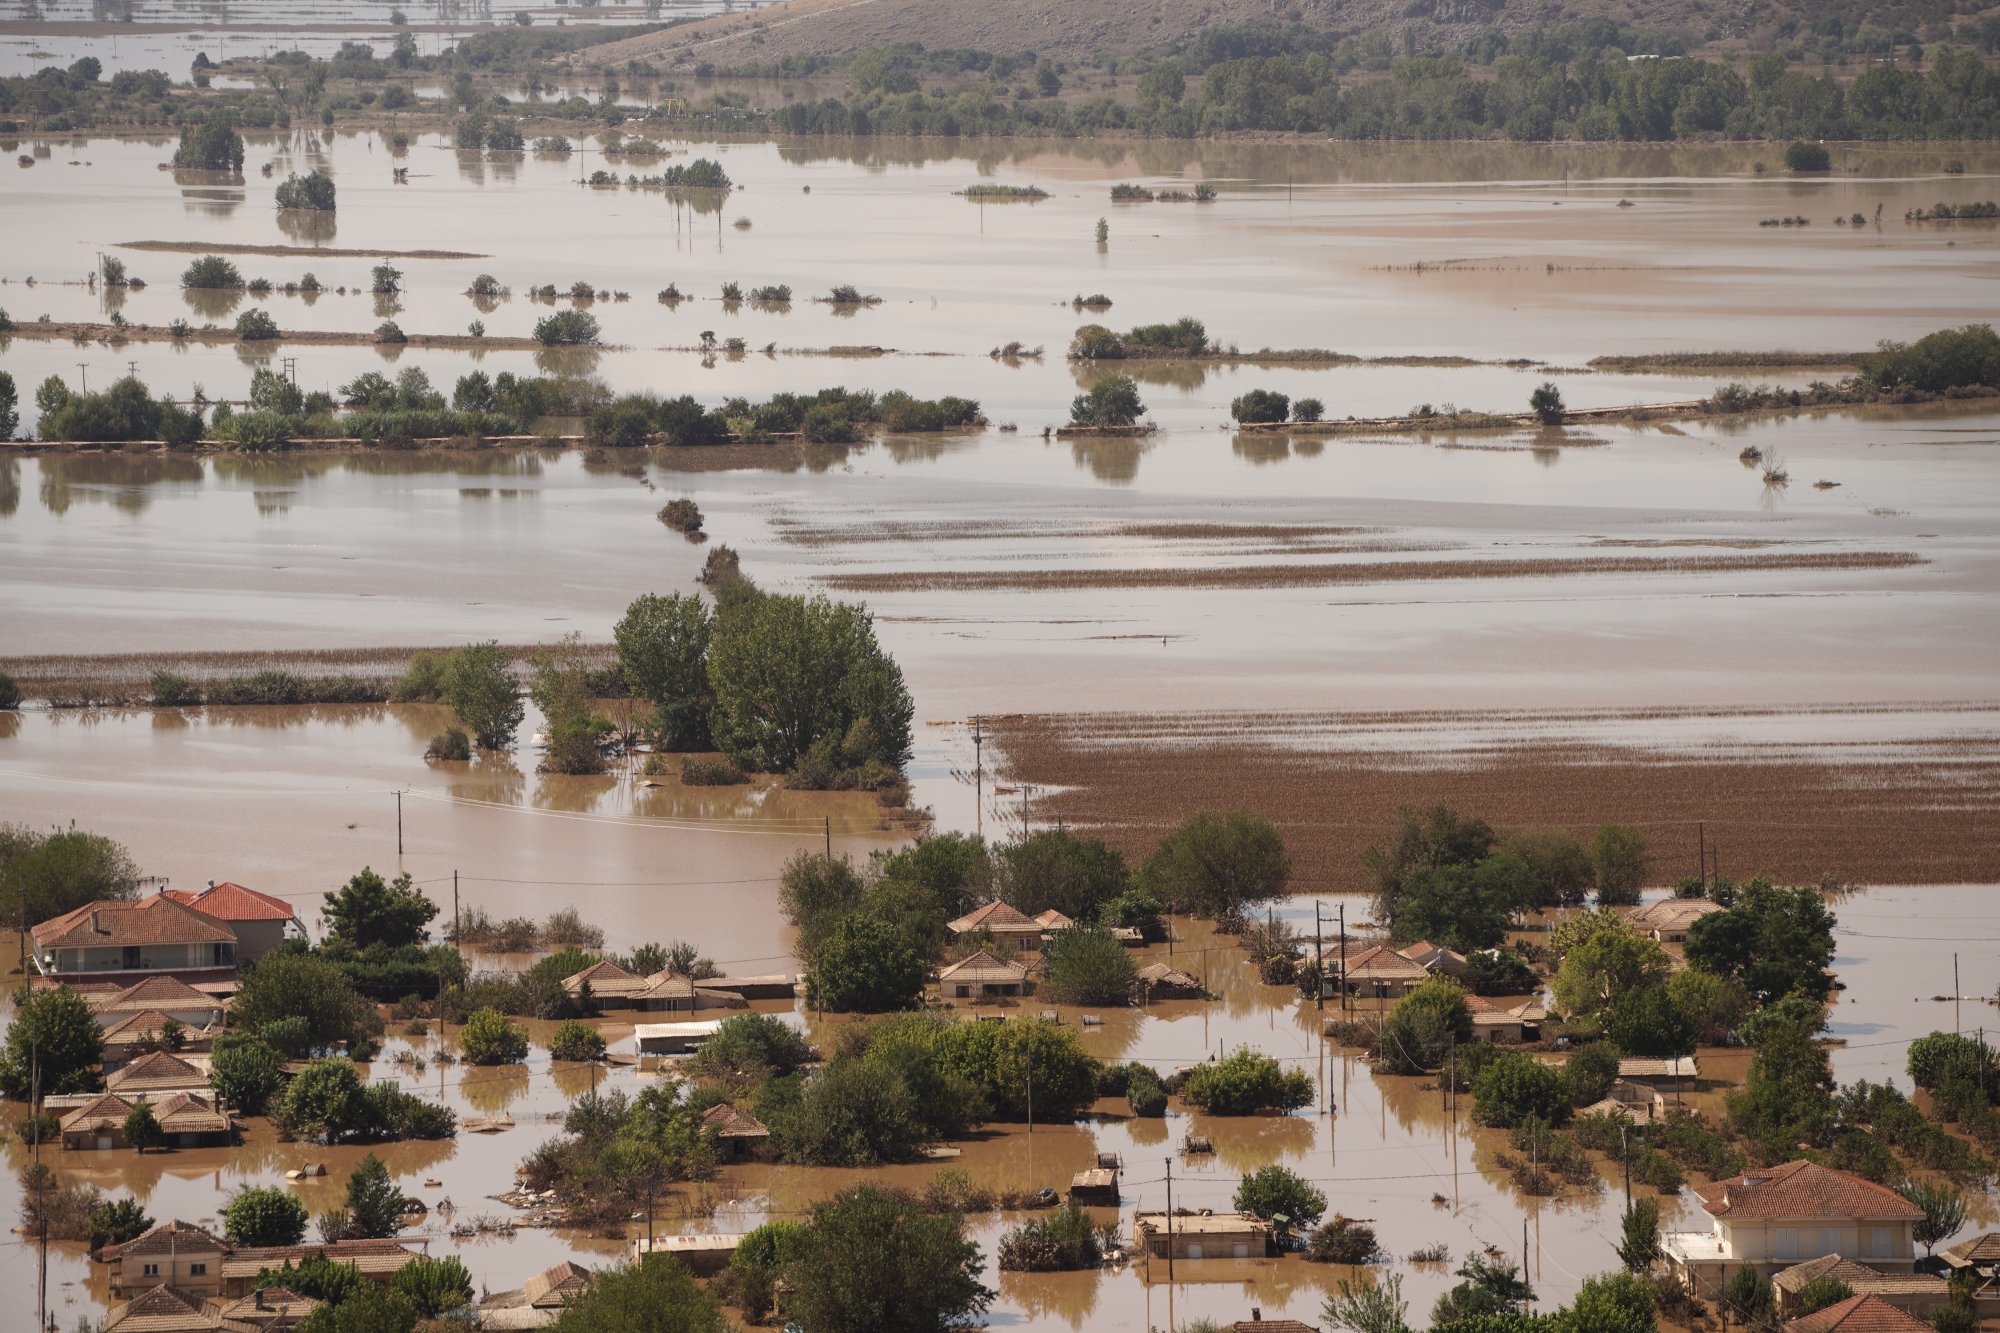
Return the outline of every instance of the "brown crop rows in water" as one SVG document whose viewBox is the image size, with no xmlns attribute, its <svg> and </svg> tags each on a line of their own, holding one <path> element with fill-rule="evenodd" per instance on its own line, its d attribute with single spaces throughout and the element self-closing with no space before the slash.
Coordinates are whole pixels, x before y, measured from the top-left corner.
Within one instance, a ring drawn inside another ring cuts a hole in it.
<svg viewBox="0 0 2000 1333">
<path fill-rule="evenodd" d="M 1765 572 L 1769 571 L 1891 569 L 1928 563 L 1912 553 L 1862 551 L 1726 557 L 1514 559 L 1357 562 L 1192 568 L 917 571 L 887 571 L 827 575 L 823 581 L 838 590 L 864 592 L 954 591 L 1051 591 L 1173 588 L 1202 589 L 1254 589 L 1436 580 L 1520 578 L 1619 574 Z"/>
<path fill-rule="evenodd" d="M 1777 762 L 1760 762 L 1755 751 L 1668 753 L 1634 747 L 1541 740 L 1482 745 L 1442 761 L 1437 751 L 1300 751 L 1281 744 L 1292 726 L 1311 729 L 1304 718 L 1244 713 L 1236 737 L 1218 738 L 1218 718 L 1205 718 L 1200 744 L 1177 744 L 1174 716 L 1078 715 L 1013 717 L 993 723 L 1007 780 L 1060 790 L 1032 802 L 1037 827 L 1060 821 L 1092 830 L 1133 858 L 1148 856 L 1169 827 L 1200 809 L 1238 808 L 1276 821 L 1295 860 L 1295 893 L 1366 892 L 1360 855 L 1391 831 L 1399 807 L 1444 804 L 1484 817 L 1500 831 L 1547 825 L 1584 835 L 1603 821 L 1637 824 L 1649 837 L 1658 883 L 1694 872 L 1701 822 L 1724 875 L 1739 880 L 1757 872 L 1800 883 L 1828 875 L 1858 883 L 1990 883 L 2000 879 L 2000 745 L 1949 737 L 1915 739 L 1863 760 L 1847 748 L 1787 746 Z M 1464 715 L 1469 726 L 1484 725 L 1491 717 Z"/>
</svg>

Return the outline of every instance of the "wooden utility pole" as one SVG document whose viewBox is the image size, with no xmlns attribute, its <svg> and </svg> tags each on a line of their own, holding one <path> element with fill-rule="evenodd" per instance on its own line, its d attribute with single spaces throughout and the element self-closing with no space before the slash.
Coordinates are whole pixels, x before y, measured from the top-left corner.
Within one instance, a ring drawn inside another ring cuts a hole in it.
<svg viewBox="0 0 2000 1333">
<path fill-rule="evenodd" d="M 1174 1280 L 1174 1253 L 1173 1210 L 1171 1188 L 1171 1170 L 1173 1158 L 1169 1156 L 1166 1160 L 1166 1192 L 1167 1256 L 1170 1288 Z"/>
<path fill-rule="evenodd" d="M 1347 1011 L 1349 1006 L 1348 991 L 1346 984 L 1346 936 L 1344 922 L 1344 902 L 1339 907 L 1339 959 L 1340 963 L 1338 980 L 1343 1011 Z"/>
<path fill-rule="evenodd" d="M 976 835 L 983 839 L 983 740 L 981 720 L 976 714 L 973 720 L 973 737 L 975 749 L 975 807 Z"/>
<path fill-rule="evenodd" d="M 1323 1012 L 1324 982 L 1324 952 L 1322 928 L 1322 904 L 1316 899 L 1315 904 L 1315 953 L 1314 960 L 1315 982 L 1315 1009 Z"/>
</svg>

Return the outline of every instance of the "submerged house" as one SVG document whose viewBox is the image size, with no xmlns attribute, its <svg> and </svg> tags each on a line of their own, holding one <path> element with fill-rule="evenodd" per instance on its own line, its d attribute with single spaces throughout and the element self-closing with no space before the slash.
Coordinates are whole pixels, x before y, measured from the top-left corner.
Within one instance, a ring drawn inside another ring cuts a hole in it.
<svg viewBox="0 0 2000 1333">
<path fill-rule="evenodd" d="M 725 1160 L 741 1160 L 760 1156 L 771 1138 L 769 1129 L 752 1114 L 723 1101 L 708 1109 L 701 1117 L 703 1126 L 713 1134 L 721 1157 Z"/>
<path fill-rule="evenodd" d="M 206 889 L 196 893 L 167 889 L 164 896 L 177 900 L 199 912 L 228 924 L 236 934 L 238 964 L 252 962 L 273 950 L 288 937 L 306 939 L 308 934 L 290 904 L 277 897 L 230 882 L 216 883 L 211 881 Z"/>
<path fill-rule="evenodd" d="M 594 1273 L 573 1261 L 565 1261 L 532 1276 L 518 1289 L 495 1293 L 478 1304 L 478 1327 L 489 1330 L 516 1330 L 544 1328 L 554 1323 L 568 1302 L 588 1289 L 594 1281 Z"/>
<path fill-rule="evenodd" d="M 1949 1302 L 1949 1283 L 1936 1273 L 1912 1272 L 1884 1272 L 1834 1253 L 1782 1270 L 1771 1279 L 1780 1317 L 1798 1314 L 1802 1295 L 1809 1284 L 1824 1276 L 1841 1282 L 1856 1296 L 1873 1295 L 1906 1314 L 1924 1319 Z"/>
<path fill-rule="evenodd" d="M 1469 994 L 1464 998 L 1471 1017 L 1474 1040 L 1490 1043 L 1516 1044 L 1540 1039 L 1540 1027 L 1547 1017 L 1545 1008 L 1531 999 L 1513 1007 L 1502 1007 L 1481 996 Z"/>
<path fill-rule="evenodd" d="M 1351 948 L 1345 960 L 1345 981 L 1347 989 L 1357 996 L 1399 1000 L 1431 975 L 1424 967 L 1386 945 L 1376 945 L 1356 950 Z M 1328 948 L 1322 952 L 1323 976 L 1337 987 L 1340 979 L 1341 957 L 1338 948 Z"/>
<path fill-rule="evenodd" d="M 1874 1294 L 1863 1294 L 1854 1296 L 1808 1315 L 1790 1320 L 1781 1326 L 1785 1333 L 1934 1333 L 1933 1325 L 1907 1313 Z"/>
<path fill-rule="evenodd" d="M 1177 1260 L 1227 1258 L 1263 1258 L 1274 1252 L 1275 1234 L 1273 1223 L 1246 1213 L 1188 1213 L 1140 1212 L 1134 1215 L 1132 1236 L 1134 1248 L 1149 1257 L 1163 1259 L 1170 1255 Z"/>
<path fill-rule="evenodd" d="M 232 1140 L 234 1124 L 229 1115 L 220 1109 L 213 1098 L 182 1091 L 156 1099 L 135 1093 L 128 1095 L 107 1091 L 62 1116 L 59 1123 L 64 1148 L 108 1150 L 130 1147 L 124 1132 L 125 1118 L 142 1102 L 148 1102 L 168 1145 L 186 1147 L 226 1145 Z"/>
<path fill-rule="evenodd" d="M 86 993 L 86 999 L 102 1028 L 108 1031 L 111 1026 L 130 1016 L 151 1013 L 171 1018 L 186 1030 L 184 1034 L 210 1037 L 220 1025 L 224 1010 L 223 1001 L 216 995 L 200 989 L 175 976 L 160 975 L 148 977 L 123 988 L 99 990 Z"/>
<path fill-rule="evenodd" d="M 98 900 L 36 925 L 31 932 L 34 964 L 41 984 L 64 984 L 101 990 L 125 987 L 159 973 L 194 984 L 208 983 L 234 988 L 237 938 L 232 926 L 161 893 L 133 900 Z"/>
<path fill-rule="evenodd" d="M 1685 943 L 1693 924 L 1711 913 L 1725 910 L 1722 905 L 1706 898 L 1670 898 L 1635 909 L 1626 917 L 1627 925 L 1661 943 Z"/>
<path fill-rule="evenodd" d="M 1802 1160 L 1771 1168 L 1753 1170 L 1694 1190 L 1702 1209 L 1713 1220 L 1710 1231 L 1665 1233 L 1660 1246 L 1669 1272 L 1693 1295 L 1708 1300 L 1720 1293 L 1729 1275 L 1749 1266 L 1766 1278 L 1809 1259 L 1829 1255 L 1856 1261 L 1884 1274 L 1914 1272 L 1913 1224 L 1922 1218 L 1921 1210 L 1893 1190 L 1849 1173 Z"/>
<path fill-rule="evenodd" d="M 1466 956 L 1452 949 L 1424 940 L 1407 946 L 1397 951 L 1402 957 L 1416 963 L 1430 973 L 1443 973 L 1454 977 L 1461 976 L 1468 970 L 1469 964 Z"/>
<path fill-rule="evenodd" d="M 568 995 L 581 1003 L 586 997 L 598 1010 L 631 1010 L 643 1012 L 686 1013 L 709 1009 L 747 1008 L 747 1001 L 736 991 L 704 988 L 699 982 L 664 969 L 642 977 L 608 960 L 602 959 L 564 979 L 561 984 Z"/>
<path fill-rule="evenodd" d="M 1156 962 L 1140 969 L 1135 973 L 1144 993 L 1157 998 L 1199 998 L 1206 993 L 1199 979 L 1164 962 Z"/>
<path fill-rule="evenodd" d="M 971 912 L 948 923 L 946 928 L 954 938 L 983 934 L 990 937 L 996 946 L 1016 950 L 1039 951 L 1046 928 L 1041 921 L 1028 917 L 1003 901 L 994 899 Z"/>
<path fill-rule="evenodd" d="M 978 999 L 1017 997 L 1025 993 L 1027 986 L 1027 969 L 1019 964 L 998 958 L 982 948 L 968 957 L 941 969 L 938 975 L 939 991 L 947 997 Z"/>
</svg>

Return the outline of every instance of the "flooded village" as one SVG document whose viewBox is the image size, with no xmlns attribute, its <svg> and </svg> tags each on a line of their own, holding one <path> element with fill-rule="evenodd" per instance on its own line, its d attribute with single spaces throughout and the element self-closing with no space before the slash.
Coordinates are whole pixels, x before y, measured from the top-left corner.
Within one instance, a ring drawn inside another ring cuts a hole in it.
<svg viewBox="0 0 2000 1333">
<path fill-rule="evenodd" d="M 28 0 L 0 25 L 0 1207 L 7 1329 L 408 1333 L 421 1329 L 1518 1333 L 2000 1329 L 2000 335 L 2000 18 L 1972 0 L 1531 7 L 787 0 L 777 4 L 104 6 Z"/>
</svg>

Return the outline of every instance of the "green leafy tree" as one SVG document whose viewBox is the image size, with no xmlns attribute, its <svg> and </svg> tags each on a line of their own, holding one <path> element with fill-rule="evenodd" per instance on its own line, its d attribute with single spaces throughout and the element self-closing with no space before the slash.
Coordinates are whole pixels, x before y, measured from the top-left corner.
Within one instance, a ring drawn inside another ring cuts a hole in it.
<svg viewBox="0 0 2000 1333">
<path fill-rule="evenodd" d="M 1089 427 L 1128 427 L 1136 423 L 1145 411 L 1135 380 L 1129 376 L 1114 374 L 1102 379 L 1074 398 L 1071 408 L 1072 424 Z"/>
<path fill-rule="evenodd" d="M 465 1061 L 475 1065 L 490 1065 L 520 1062 L 528 1054 L 528 1039 L 524 1029 L 510 1021 L 496 1009 L 488 1007 L 474 1011 L 467 1019 L 458 1036 L 458 1042 Z"/>
<path fill-rule="evenodd" d="M 95 1091 L 100 1085 L 98 1069 L 102 1056 L 102 1037 L 95 1014 L 80 994 L 65 985 L 33 992 L 17 1004 L 0 1051 L 0 1088 L 9 1098 L 26 1103 L 35 1089 L 38 1068 L 40 1095 L 47 1096 Z"/>
<path fill-rule="evenodd" d="M 1898 1192 L 1922 1211 L 1923 1215 L 1913 1226 L 1912 1235 L 1917 1242 L 1925 1245 L 1927 1254 L 1933 1253 L 1936 1245 L 1954 1235 L 1965 1223 L 1967 1216 L 1967 1202 L 1963 1191 L 1948 1183 L 1911 1178 L 1898 1185 Z"/>
<path fill-rule="evenodd" d="M 808 1333 L 929 1333 L 971 1322 L 988 1307 L 995 1293 L 978 1281 L 983 1265 L 979 1246 L 965 1237 L 963 1218 L 956 1214 L 930 1212 L 907 1194 L 862 1184 L 815 1205 L 792 1262 L 785 1267 L 787 1316 Z"/>
<path fill-rule="evenodd" d="M 122 845 L 107 837 L 75 829 L 56 830 L 45 834 L 22 825 L 0 825 L 0 913 L 6 920 L 36 924 L 95 901 L 130 899 L 141 868 Z"/>
<path fill-rule="evenodd" d="M 1628 825 L 1607 824 L 1598 828 L 1592 840 L 1590 855 L 1600 905 L 1632 905 L 1640 902 L 1640 892 L 1651 865 L 1647 842 L 1639 830 Z"/>
<path fill-rule="evenodd" d="M 1647 1274 L 1658 1257 L 1660 1208 L 1657 1198 L 1641 1197 L 1633 1200 L 1623 1215 L 1618 1255 L 1629 1272 Z"/>
<path fill-rule="evenodd" d="M 1531 829 L 1510 835 L 1502 845 L 1503 849 L 1519 858 L 1531 870 L 1539 890 L 1538 907 L 1580 907 L 1595 877 L 1589 853 L 1573 835 L 1558 829 Z"/>
<path fill-rule="evenodd" d="M 1327 1205 L 1325 1194 L 1303 1178 L 1282 1165 L 1269 1164 L 1252 1171 L 1241 1180 L 1233 1199 L 1233 1206 L 1238 1212 L 1250 1213 L 1268 1221 L 1283 1216 L 1296 1230 L 1309 1230 L 1317 1224 Z"/>
<path fill-rule="evenodd" d="M 1954 1033 L 1934 1032 L 1911 1043 L 1906 1058 L 1906 1069 L 1916 1087 L 1932 1091 L 1954 1076 L 1989 1085 L 1995 1077 L 1996 1063 L 1993 1049 L 1982 1041 Z"/>
<path fill-rule="evenodd" d="M 442 692 L 445 699 L 481 749 L 496 750 L 511 748 L 525 710 L 512 676 L 508 659 L 494 640 L 457 649 L 445 661 L 441 675 Z"/>
<path fill-rule="evenodd" d="M 1561 1070 L 1571 1106 L 1581 1107 L 1592 1105 L 1607 1096 L 1618 1074 L 1619 1050 L 1612 1042 L 1597 1041 L 1589 1043 L 1574 1050 Z"/>
<path fill-rule="evenodd" d="M 1472 1037 L 1471 1014 L 1462 988 L 1449 977 L 1431 976 L 1401 999 L 1383 1022 L 1379 1046 L 1384 1059 L 1400 1072 L 1417 1073 L 1440 1068 L 1454 1048 Z"/>
<path fill-rule="evenodd" d="M 1727 1042 L 1747 1016 L 1750 1008 L 1750 997 L 1736 981 L 1687 967 L 1673 974 L 1667 985 L 1667 995 L 1674 1008 L 1685 1020 L 1700 1044 L 1717 1045 Z"/>
<path fill-rule="evenodd" d="M 911 756 L 913 706 L 899 669 L 877 643 L 871 618 L 863 607 L 821 598 L 757 595 L 729 604 L 717 620 L 707 659 L 715 704 L 711 724 L 714 740 L 739 766 L 764 771 L 792 771 L 818 744 L 841 746 L 865 720 L 868 753 L 843 756 L 856 764 L 872 761 L 899 772 Z"/>
<path fill-rule="evenodd" d="M 1287 395 L 1270 390 L 1252 389 L 1232 400 L 1230 409 L 1232 418 L 1239 423 L 1283 423 L 1290 414 L 1291 403 Z"/>
<path fill-rule="evenodd" d="M 340 889 L 324 894 L 323 915 L 332 934 L 359 949 L 379 944 L 394 948 L 422 943 L 428 939 L 427 923 L 436 916 L 440 908 L 415 887 L 408 872 L 398 875 L 393 882 L 386 882 L 371 868 L 364 868 Z"/>
<path fill-rule="evenodd" d="M 1269 1110 L 1284 1112 L 1311 1104 L 1313 1097 L 1312 1079 L 1301 1070 L 1284 1070 L 1278 1060 L 1245 1046 L 1221 1060 L 1201 1063 L 1191 1072 L 1181 1090 L 1182 1098 L 1190 1105 L 1216 1115 L 1244 1115 Z"/>
<path fill-rule="evenodd" d="M 933 1138 L 920 1105 L 901 1076 L 884 1059 L 865 1063 L 850 1058 L 834 1060 L 807 1079 L 795 1098 L 768 1099 L 762 1108 L 772 1135 L 772 1147 L 780 1161 L 800 1165 L 863 1167 L 908 1160 Z"/>
<path fill-rule="evenodd" d="M 329 1143 L 355 1121 L 363 1094 L 360 1077 L 353 1062 L 341 1059 L 314 1060 L 290 1079 L 273 1115 L 280 1127 L 295 1138 Z"/>
<path fill-rule="evenodd" d="M 316 169 L 303 177 L 293 174 L 278 186 L 275 193 L 277 207 L 282 210 L 297 210 L 331 212 L 336 209 L 336 188 L 332 176 L 322 169 Z"/>
<path fill-rule="evenodd" d="M 300 1243 L 307 1229 L 308 1215 L 304 1205 L 285 1189 L 265 1186 L 247 1188 L 239 1192 L 222 1210 L 225 1238 L 235 1245 L 247 1247 L 289 1246 Z"/>
<path fill-rule="evenodd" d="M 1802 1318 L 1845 1300 L 1851 1299 L 1854 1294 L 1853 1289 L 1845 1282 L 1830 1274 L 1824 1274 L 1807 1283 L 1798 1290 L 1793 1308 L 1794 1317 Z"/>
<path fill-rule="evenodd" d="M 1517 1051 L 1502 1051 L 1493 1055 L 1473 1078 L 1472 1089 L 1475 1100 L 1475 1116 L 1482 1124 L 1511 1128 L 1532 1116 L 1556 1126 L 1568 1118 L 1570 1107 L 1569 1092 L 1561 1073 Z"/>
<path fill-rule="evenodd" d="M 456 1254 L 439 1257 L 420 1256 L 397 1270 L 389 1282 L 389 1289 L 409 1300 L 420 1318 L 435 1319 L 470 1306 L 475 1292 L 472 1279 L 462 1260 Z"/>
<path fill-rule="evenodd" d="M 415 1305 L 402 1293 L 371 1283 L 364 1279 L 351 1297 L 334 1304 L 322 1304 L 297 1325 L 298 1333 L 413 1333 L 419 1318 Z"/>
<path fill-rule="evenodd" d="M 1079 922 L 1096 921 L 1105 905 L 1125 892 L 1131 877 L 1122 855 L 1100 840 L 1052 828 L 995 847 L 992 858 L 999 894 L 1014 908 L 1032 917 L 1052 908 Z"/>
<path fill-rule="evenodd" d="M 1535 906 L 1541 893 L 1529 866 L 1513 855 L 1502 851 L 1472 863 L 1416 870 L 1402 886 L 1391 922 L 1391 941 L 1404 944 L 1424 938 L 1463 951 L 1493 948 L 1503 943 L 1516 915 Z"/>
<path fill-rule="evenodd" d="M 1685 1013 L 1675 1005 L 1667 989 L 1653 984 L 1624 990 L 1615 995 L 1601 1013 L 1606 1032 L 1612 1042 L 1627 1055 L 1639 1058 L 1670 1059 L 1692 1054 L 1696 1046 L 1696 1032 Z"/>
<path fill-rule="evenodd" d="M 1043 979 L 1040 990 L 1059 1003 L 1085 1005 L 1117 1005 L 1130 1003 L 1137 981 L 1137 970 L 1127 949 L 1107 928 L 1085 925 L 1059 931 L 1049 940 L 1042 953 Z"/>
<path fill-rule="evenodd" d="M 809 1002 L 835 1011 L 879 1013 L 911 1007 L 921 995 L 927 967 L 898 930 L 865 916 L 843 918 L 816 952 L 807 981 Z"/>
<path fill-rule="evenodd" d="M 1566 409 L 1559 387 L 1552 382 L 1544 382 L 1532 391 L 1529 402 L 1530 411 L 1545 425 L 1562 425 L 1565 419 Z"/>
<path fill-rule="evenodd" d="M 1831 167 L 1830 152 L 1821 144 L 1797 140 L 1785 149 L 1785 162 L 1788 170 L 1807 173 L 1828 171 Z"/>
<path fill-rule="evenodd" d="M 551 1058 L 559 1061 L 586 1062 L 603 1058 L 606 1050 L 605 1039 L 595 1029 L 580 1021 L 572 1019 L 561 1022 L 551 1035 L 548 1042 Z"/>
<path fill-rule="evenodd" d="M 634 600 L 613 629 L 620 667 L 631 692 L 652 706 L 653 722 L 668 749 L 698 751 L 710 747 L 709 716 L 714 701 L 707 671 L 707 657 L 714 624 L 700 596 L 647 594 Z"/>
<path fill-rule="evenodd" d="M 1761 877 L 1744 884 L 1727 910 L 1708 914 L 1692 924 L 1684 952 L 1691 967 L 1740 982 L 1758 1007 L 1767 1006 L 1794 992 L 1820 1002 L 1830 994 L 1834 919 L 1820 890 L 1810 887 L 1777 887 Z"/>
<path fill-rule="evenodd" d="M 246 151 L 244 141 L 236 129 L 231 113 L 217 109 L 196 122 L 184 125 L 173 160 L 173 167 L 226 171 L 241 171 Z"/>
<path fill-rule="evenodd" d="M 589 1288 L 566 1303 L 552 1328 L 558 1333 L 727 1333 L 733 1326 L 722 1314 L 717 1302 L 679 1261 L 668 1255 L 648 1255 L 637 1263 L 603 1271 Z"/>
<path fill-rule="evenodd" d="M 1614 1272 L 1585 1278 L 1572 1304 L 1554 1316 L 1558 1333 L 1653 1333 L 1657 1327 L 1654 1288 L 1644 1277 L 1634 1272 Z"/>
<path fill-rule="evenodd" d="M 1780 1021 L 1769 1024 L 1760 1034 L 1744 1087 L 1727 1098 L 1731 1123 L 1758 1144 L 1767 1160 L 1786 1160 L 1795 1155 L 1799 1143 L 1822 1145 L 1830 1138 L 1833 1122 L 1832 1096 L 1835 1082 L 1826 1050 L 1806 1023 Z"/>
<path fill-rule="evenodd" d="M 0 439 L 9 440 L 13 439 L 19 424 L 18 401 L 18 389 L 11 374 L 0 372 Z M 0 311 L 0 331 L 4 331 L 7 326 L 4 313 Z"/>
<path fill-rule="evenodd" d="M 336 965 L 314 954 L 280 949 L 260 958 L 241 972 L 238 992 L 229 1011 L 232 1028 L 263 1035 L 274 1046 L 290 1055 L 330 1050 L 366 1039 L 380 1030 L 381 1021 L 372 1004 L 358 993 L 346 974 Z M 294 1042 L 274 1040 L 274 1031 L 288 1030 Z"/>
<path fill-rule="evenodd" d="M 334 1306 L 345 1304 L 365 1290 L 374 1286 L 370 1279 L 363 1277 L 354 1264 L 337 1260 L 322 1254 L 312 1254 L 295 1264 L 288 1260 L 276 1268 L 263 1268 L 254 1280 L 254 1289 L 261 1290 L 280 1287 Z"/>
<path fill-rule="evenodd" d="M 1359 1283 L 1343 1277 L 1337 1281 L 1334 1294 L 1323 1303 L 1323 1317 L 1331 1327 L 1357 1333 L 1408 1333 L 1408 1306 L 1401 1293 L 1402 1274 L 1384 1273 L 1377 1282 Z"/>
<path fill-rule="evenodd" d="M 165 1135 L 148 1100 L 141 1097 L 123 1119 L 122 1132 L 128 1144 L 142 1154 L 149 1148 L 161 1146 L 165 1140 Z"/>
<path fill-rule="evenodd" d="M 86 1237 L 88 1248 L 94 1252 L 108 1245 L 121 1244 L 145 1233 L 155 1224 L 137 1201 L 129 1197 L 102 1202 L 90 1212 Z"/>
<path fill-rule="evenodd" d="M 800 851 L 787 860 L 779 875 L 780 904 L 792 925 L 799 931 L 798 952 L 809 964 L 836 927 L 859 907 L 868 888 L 848 857 L 832 858 Z"/>
<path fill-rule="evenodd" d="M 357 1238 L 378 1238 L 394 1236 L 401 1228 L 401 1213 L 404 1197 L 381 1160 L 372 1152 L 365 1155 L 351 1173 L 347 1185 L 345 1205 L 347 1236 Z"/>
<path fill-rule="evenodd" d="M 1146 864 L 1140 876 L 1141 887 L 1179 911 L 1216 918 L 1234 916 L 1284 895 L 1292 872 L 1291 858 L 1272 822 L 1234 811 L 1225 813 L 1203 812 L 1190 817 L 1165 839 Z"/>
<path fill-rule="evenodd" d="M 1550 989 L 1559 1011 L 1578 1021 L 1595 1021 L 1601 1017 L 1616 997 L 1638 988 L 1659 989 L 1667 984 L 1672 962 L 1658 943 L 1619 923 L 1606 921 L 1601 928 L 1566 953 Z"/>
<path fill-rule="evenodd" d="M 1489 1260 L 1485 1255 L 1474 1252 L 1456 1272 L 1461 1281 L 1439 1299 L 1433 1309 L 1433 1324 L 1442 1325 L 1483 1315 L 1500 1314 L 1525 1306 L 1534 1300 L 1534 1292 L 1515 1265 Z"/>
<path fill-rule="evenodd" d="M 717 1031 L 703 1043 L 689 1062 L 689 1071 L 701 1077 L 733 1083 L 761 1084 L 791 1074 L 813 1059 L 814 1053 L 804 1034 L 773 1014 L 748 1013 L 734 1015 L 723 1021 Z"/>
</svg>

